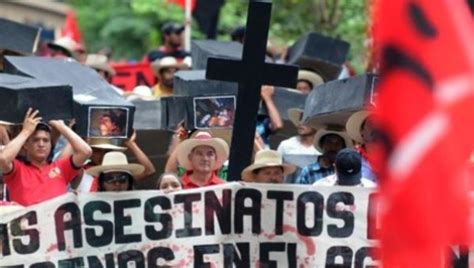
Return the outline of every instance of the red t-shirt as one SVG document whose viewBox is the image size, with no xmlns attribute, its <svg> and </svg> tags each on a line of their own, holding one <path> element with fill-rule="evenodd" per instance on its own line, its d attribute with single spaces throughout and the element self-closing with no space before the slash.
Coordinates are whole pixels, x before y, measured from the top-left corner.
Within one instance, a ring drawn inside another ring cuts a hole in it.
<svg viewBox="0 0 474 268">
<path fill-rule="evenodd" d="M 13 201 L 24 206 L 32 205 L 61 195 L 67 192 L 68 185 L 78 173 L 79 169 L 73 166 L 72 157 L 57 160 L 40 168 L 34 165 L 28 164 L 18 160 L 14 160 L 12 164 L 13 166 L 12 170 L 9 174 L 4 174 L 4 179 L 9 191 L 11 201 Z"/>
<path fill-rule="evenodd" d="M 217 176 L 216 172 L 213 172 L 211 178 L 207 181 L 205 185 L 200 186 L 196 184 L 190 179 L 190 174 L 191 176 L 192 172 L 186 172 L 181 178 L 183 189 L 191 189 L 203 187 L 208 186 L 217 185 L 222 184 L 227 182 L 223 180 Z"/>
</svg>

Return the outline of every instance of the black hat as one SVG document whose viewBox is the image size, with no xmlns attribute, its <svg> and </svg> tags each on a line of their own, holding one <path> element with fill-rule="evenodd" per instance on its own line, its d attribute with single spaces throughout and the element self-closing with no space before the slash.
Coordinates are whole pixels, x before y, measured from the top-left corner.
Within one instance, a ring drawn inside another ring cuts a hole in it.
<svg viewBox="0 0 474 268">
<path fill-rule="evenodd" d="M 336 157 L 335 164 L 337 173 L 338 183 L 340 185 L 355 185 L 360 184 L 362 175 L 361 174 L 361 166 L 362 166 L 360 153 L 353 149 L 347 148 L 339 151 Z"/>
<path fill-rule="evenodd" d="M 185 27 L 183 25 L 173 22 L 168 22 L 162 26 L 161 31 L 164 34 L 168 34 L 166 35 L 173 33 L 179 34 L 183 32 Z"/>
<path fill-rule="evenodd" d="M 244 26 L 237 26 L 231 33 L 231 37 L 233 41 L 236 41 L 241 40 L 245 37 L 246 27 Z"/>
</svg>

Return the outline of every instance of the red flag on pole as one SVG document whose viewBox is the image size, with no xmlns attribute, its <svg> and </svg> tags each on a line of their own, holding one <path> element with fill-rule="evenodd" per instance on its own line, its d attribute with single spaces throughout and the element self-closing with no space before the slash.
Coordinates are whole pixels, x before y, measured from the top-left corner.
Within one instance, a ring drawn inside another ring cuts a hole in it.
<svg viewBox="0 0 474 268">
<path fill-rule="evenodd" d="M 186 6 L 186 0 L 168 0 L 168 2 L 173 3 L 183 8 L 184 10 Z M 196 5 L 196 0 L 191 0 L 191 10 L 195 10 L 194 9 Z"/>
<path fill-rule="evenodd" d="M 474 145 L 474 49 L 474 25 L 464 0 L 378 0 L 375 8 L 374 35 L 381 67 L 381 79 L 379 84 L 375 123 L 379 130 L 380 150 L 374 162 L 382 171 L 382 183 L 383 209 L 381 238 L 383 267 L 444 267 L 447 262 L 446 249 L 452 243 L 467 242 L 469 213 L 467 182 L 462 173 Z"/>
<path fill-rule="evenodd" d="M 82 45 L 83 44 L 82 37 L 80 30 L 75 13 L 75 12 L 71 10 L 67 14 L 65 22 L 63 28 L 61 32 L 61 37 L 68 37 L 75 41 L 77 43 Z"/>
</svg>

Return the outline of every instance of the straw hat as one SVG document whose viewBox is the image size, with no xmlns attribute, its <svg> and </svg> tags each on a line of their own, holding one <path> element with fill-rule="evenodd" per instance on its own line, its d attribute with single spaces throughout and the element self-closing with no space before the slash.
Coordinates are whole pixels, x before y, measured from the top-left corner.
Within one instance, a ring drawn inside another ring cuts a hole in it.
<svg viewBox="0 0 474 268">
<path fill-rule="evenodd" d="M 348 135 L 354 140 L 359 143 L 363 144 L 364 140 L 361 134 L 361 129 L 362 125 L 367 118 L 370 114 L 370 111 L 365 110 L 361 110 L 352 114 L 349 118 L 346 123 L 346 130 Z"/>
<path fill-rule="evenodd" d="M 108 64 L 108 60 L 106 56 L 105 55 L 95 54 L 88 54 L 84 65 L 94 69 L 103 71 L 107 72 L 110 76 L 114 76 L 116 73 L 114 69 Z"/>
<path fill-rule="evenodd" d="M 342 137 L 345 143 L 345 147 L 348 148 L 352 148 L 353 144 L 352 139 L 348 136 L 346 132 L 342 131 L 333 130 L 325 129 L 320 129 L 316 132 L 315 137 L 315 146 L 318 151 L 323 152 L 323 150 L 321 146 L 321 139 L 326 135 L 330 134 L 334 134 L 339 136 Z"/>
<path fill-rule="evenodd" d="M 87 142 L 92 148 L 99 149 L 115 151 L 125 151 L 128 149 L 127 148 L 123 146 L 123 139 L 111 138 L 89 138 Z"/>
<path fill-rule="evenodd" d="M 130 174 L 134 177 L 143 173 L 145 169 L 143 165 L 137 164 L 129 164 L 125 154 L 121 152 L 109 152 L 104 155 L 102 165 L 93 167 L 86 171 L 91 175 L 97 177 L 102 173 L 115 172 L 125 172 Z"/>
<path fill-rule="evenodd" d="M 213 148 L 216 152 L 217 157 L 215 166 L 211 169 L 216 170 L 220 168 L 228 158 L 229 154 L 229 147 L 223 139 L 219 138 L 213 138 L 209 133 L 204 131 L 200 131 L 193 137 L 184 141 L 178 145 L 176 151 L 178 162 L 182 166 L 187 170 L 193 170 L 192 165 L 188 157 L 191 152 L 195 147 L 200 146 L 209 146 Z"/>
<path fill-rule="evenodd" d="M 314 72 L 306 70 L 301 70 L 298 72 L 298 76 L 297 80 L 304 80 L 309 81 L 312 85 L 313 89 L 314 88 L 324 83 L 324 81 L 321 76 Z"/>
<path fill-rule="evenodd" d="M 289 120 L 297 127 L 301 124 L 304 112 L 304 110 L 296 108 L 291 108 L 287 110 Z"/>
<path fill-rule="evenodd" d="M 70 57 L 75 57 L 75 52 L 78 45 L 74 40 L 69 37 L 65 36 L 67 37 L 62 37 L 53 41 L 53 42 L 47 44 L 49 48 L 57 50 L 60 50 L 64 52 Z"/>
<path fill-rule="evenodd" d="M 187 64 L 182 62 L 178 62 L 176 58 L 171 56 L 167 56 L 156 60 L 151 63 L 151 66 L 155 75 L 159 74 L 160 71 L 165 68 L 176 68 L 180 70 L 189 68 Z"/>
<path fill-rule="evenodd" d="M 132 91 L 124 92 L 123 95 L 124 98 L 129 101 L 133 101 L 138 99 L 145 100 L 156 100 L 157 98 L 153 96 L 153 93 L 151 88 L 147 86 L 143 85 L 140 85 L 135 87 Z"/>
<path fill-rule="evenodd" d="M 256 154 L 254 163 L 243 170 L 241 176 L 248 179 L 254 179 L 255 175 L 253 172 L 255 170 L 266 167 L 283 167 L 283 175 L 286 176 L 292 173 L 296 170 L 296 166 L 289 164 L 283 163 L 283 159 L 282 155 L 278 152 L 273 150 L 262 150 L 256 153 Z"/>
</svg>

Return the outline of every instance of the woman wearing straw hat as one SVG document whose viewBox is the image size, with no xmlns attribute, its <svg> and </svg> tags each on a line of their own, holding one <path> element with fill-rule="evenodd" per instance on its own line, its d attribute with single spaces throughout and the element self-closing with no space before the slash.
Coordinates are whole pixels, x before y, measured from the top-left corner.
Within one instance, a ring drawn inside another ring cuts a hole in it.
<svg viewBox="0 0 474 268">
<path fill-rule="evenodd" d="M 145 167 L 139 164 L 129 164 L 125 154 L 121 152 L 110 152 L 105 154 L 102 165 L 91 168 L 87 170 L 87 173 L 98 178 L 99 184 L 99 191 L 125 191 L 133 189 L 133 182 L 136 177 L 143 173 Z"/>
<path fill-rule="evenodd" d="M 283 163 L 282 155 L 276 151 L 272 150 L 264 150 L 257 152 L 254 163 L 246 168 L 242 172 L 242 179 L 247 182 L 264 183 L 283 183 L 284 177 L 292 173 L 296 170 L 296 166 L 288 164 Z"/>
<path fill-rule="evenodd" d="M 227 161 L 229 153 L 229 148 L 226 142 L 222 139 L 213 137 L 208 132 L 200 131 L 192 138 L 186 140 L 179 144 L 176 149 L 176 154 L 179 164 L 186 169 L 186 172 L 181 179 L 183 185 L 183 189 L 188 189 L 220 184 L 225 183 L 225 181 L 218 177 L 217 170 Z"/>
</svg>

